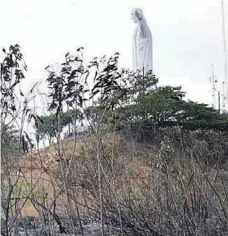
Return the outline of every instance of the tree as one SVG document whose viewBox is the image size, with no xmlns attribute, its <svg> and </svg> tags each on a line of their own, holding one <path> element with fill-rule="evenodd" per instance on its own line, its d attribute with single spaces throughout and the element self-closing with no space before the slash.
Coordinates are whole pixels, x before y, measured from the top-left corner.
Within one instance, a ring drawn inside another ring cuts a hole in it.
<svg viewBox="0 0 228 236">
<path fill-rule="evenodd" d="M 38 121 L 43 122 L 29 107 L 31 99 L 33 95 L 33 90 L 36 85 L 31 89 L 26 96 L 20 88 L 20 83 L 25 77 L 25 72 L 27 71 L 27 67 L 23 60 L 23 56 L 19 45 L 15 44 L 10 46 L 8 50 L 3 48 L 4 57 L 0 64 L 1 94 L 1 165 L 2 172 L 1 191 L 3 196 L 2 201 L 2 208 L 4 211 L 5 218 L 3 224 L 2 231 L 4 231 L 6 235 L 10 235 L 10 229 L 15 228 L 17 216 L 21 213 L 19 207 L 21 200 L 20 198 L 13 200 L 12 195 L 14 196 L 20 177 L 14 174 L 19 172 L 21 172 L 20 162 L 23 155 L 21 151 L 28 152 L 29 147 L 33 146 L 32 140 L 26 132 L 24 127 L 26 123 L 29 124 L 33 122 L 37 126 Z M 26 199 L 24 203 L 28 200 Z"/>
<path fill-rule="evenodd" d="M 200 128 L 207 129 L 227 129 L 226 127 L 227 121 L 225 117 L 219 114 L 217 110 L 214 109 L 206 104 L 200 104 L 190 101 L 184 101 L 185 93 L 180 86 L 176 87 L 170 86 L 158 86 L 158 79 L 153 75 L 150 74 L 145 76 L 141 75 L 135 75 L 130 77 L 130 87 L 127 89 L 128 93 L 126 97 L 131 98 L 131 102 L 125 102 L 123 106 L 118 108 L 118 116 L 121 126 L 138 125 L 142 128 L 150 129 L 151 126 L 171 126 L 179 125 L 187 129 L 196 129 Z"/>
<path fill-rule="evenodd" d="M 59 115 L 59 124 L 58 126 L 58 121 L 55 114 L 53 114 L 46 116 L 41 116 L 40 118 L 42 119 L 43 123 L 39 123 L 37 131 L 37 139 L 40 140 L 41 140 L 46 136 L 48 137 L 49 143 L 50 145 L 51 143 L 52 138 L 53 138 L 57 136 L 58 131 L 61 133 L 64 127 L 65 127 L 68 125 L 73 125 L 75 117 L 76 117 L 77 121 L 81 119 L 81 113 L 78 111 L 70 110 L 66 112 L 60 112 Z"/>
<path fill-rule="evenodd" d="M 142 103 L 138 104 L 140 110 L 144 110 L 144 118 L 146 119 L 150 119 L 153 123 L 158 124 L 163 124 L 164 122 L 176 120 L 179 113 L 182 107 L 181 107 L 183 103 L 183 98 L 185 94 L 185 93 L 181 91 L 181 87 L 177 87 L 166 86 L 162 87 L 158 87 L 143 96 Z"/>
<path fill-rule="evenodd" d="M 15 129 L 15 127 L 2 123 L 1 126 L 1 155 L 4 157 L 11 153 L 17 153 L 19 144 L 19 139 L 20 141 L 19 134 L 20 134 L 18 130 Z"/>
<path fill-rule="evenodd" d="M 8 51 L 5 49 L 2 50 L 5 55 L 4 59 L 1 63 L 0 73 L 1 81 L 1 102 L 2 106 L 1 113 L 1 119 L 5 124 L 5 120 L 9 115 L 13 116 L 13 113 L 15 113 L 17 109 L 16 108 L 16 103 L 17 95 L 14 93 L 16 92 L 21 81 L 21 80 L 25 78 L 24 73 L 27 69 L 27 67 L 22 61 L 23 54 L 20 51 L 20 47 L 17 43 L 16 45 L 12 45 L 10 46 Z M 20 96 L 24 96 L 21 90 L 20 92 Z"/>
</svg>

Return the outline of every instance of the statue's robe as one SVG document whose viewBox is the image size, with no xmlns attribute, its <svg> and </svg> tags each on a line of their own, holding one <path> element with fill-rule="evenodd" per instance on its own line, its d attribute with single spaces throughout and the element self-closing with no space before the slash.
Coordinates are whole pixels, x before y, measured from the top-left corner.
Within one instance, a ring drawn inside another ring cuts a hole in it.
<svg viewBox="0 0 228 236">
<path fill-rule="evenodd" d="M 152 35 L 150 30 L 147 24 L 143 24 L 137 23 L 136 26 L 133 36 L 133 69 L 136 70 L 140 70 L 144 69 L 145 74 L 148 70 L 153 70 L 152 50 Z"/>
</svg>

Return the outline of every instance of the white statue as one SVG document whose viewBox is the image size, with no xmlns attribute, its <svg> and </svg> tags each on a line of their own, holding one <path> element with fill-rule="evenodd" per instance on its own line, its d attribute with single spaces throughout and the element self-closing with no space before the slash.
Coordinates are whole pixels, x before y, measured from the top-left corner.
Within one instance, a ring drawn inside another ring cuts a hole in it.
<svg viewBox="0 0 228 236">
<path fill-rule="evenodd" d="M 141 70 L 144 68 L 145 73 L 153 69 L 152 56 L 152 35 L 145 18 L 141 9 L 133 9 L 131 13 L 132 19 L 136 24 L 135 33 L 134 31 L 133 40 L 133 69 L 136 70 Z"/>
</svg>

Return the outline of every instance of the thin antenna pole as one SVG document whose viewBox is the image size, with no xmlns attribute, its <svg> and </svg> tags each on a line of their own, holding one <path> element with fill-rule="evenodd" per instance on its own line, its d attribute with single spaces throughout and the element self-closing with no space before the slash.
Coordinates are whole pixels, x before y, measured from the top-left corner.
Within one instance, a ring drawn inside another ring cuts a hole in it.
<svg viewBox="0 0 228 236">
<path fill-rule="evenodd" d="M 224 99 L 223 97 L 224 101 L 224 112 L 227 107 L 228 110 L 228 104 L 227 105 L 226 107 L 226 103 L 228 103 L 228 77 L 227 58 L 227 54 L 226 41 L 226 37 L 225 20 L 224 3 L 224 2 L 225 1 L 221 0 L 222 19 L 223 36 L 224 55 L 224 79 L 223 83 L 224 87 L 224 95 L 223 93 Z M 224 84 L 225 82 L 225 86 Z"/>
<path fill-rule="evenodd" d="M 216 102 L 217 98 L 216 100 L 217 92 L 217 81 L 214 71 L 214 67 L 215 66 L 211 65 L 211 69 L 212 73 L 210 79 L 210 81 L 212 85 L 212 106 L 215 110 L 216 109 L 217 101 Z"/>
<path fill-rule="evenodd" d="M 225 106 L 226 98 L 225 85 L 225 81 L 223 81 L 222 84 L 222 95 L 221 93 L 222 99 L 222 111 L 225 112 L 226 110 L 226 104 Z"/>
<path fill-rule="evenodd" d="M 220 115 L 220 108 L 221 110 L 220 106 L 221 102 L 220 104 L 220 91 L 218 91 L 218 111 Z"/>
</svg>

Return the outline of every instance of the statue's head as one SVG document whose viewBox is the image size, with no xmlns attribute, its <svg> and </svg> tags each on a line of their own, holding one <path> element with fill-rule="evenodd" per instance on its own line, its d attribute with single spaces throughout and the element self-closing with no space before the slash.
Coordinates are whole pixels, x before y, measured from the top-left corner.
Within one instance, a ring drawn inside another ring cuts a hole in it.
<svg viewBox="0 0 228 236">
<path fill-rule="evenodd" d="M 135 9 L 132 9 L 131 13 L 131 17 L 134 22 L 137 23 L 137 22 L 142 20 L 143 13 L 142 9 L 137 8 L 133 8 Z"/>
</svg>

